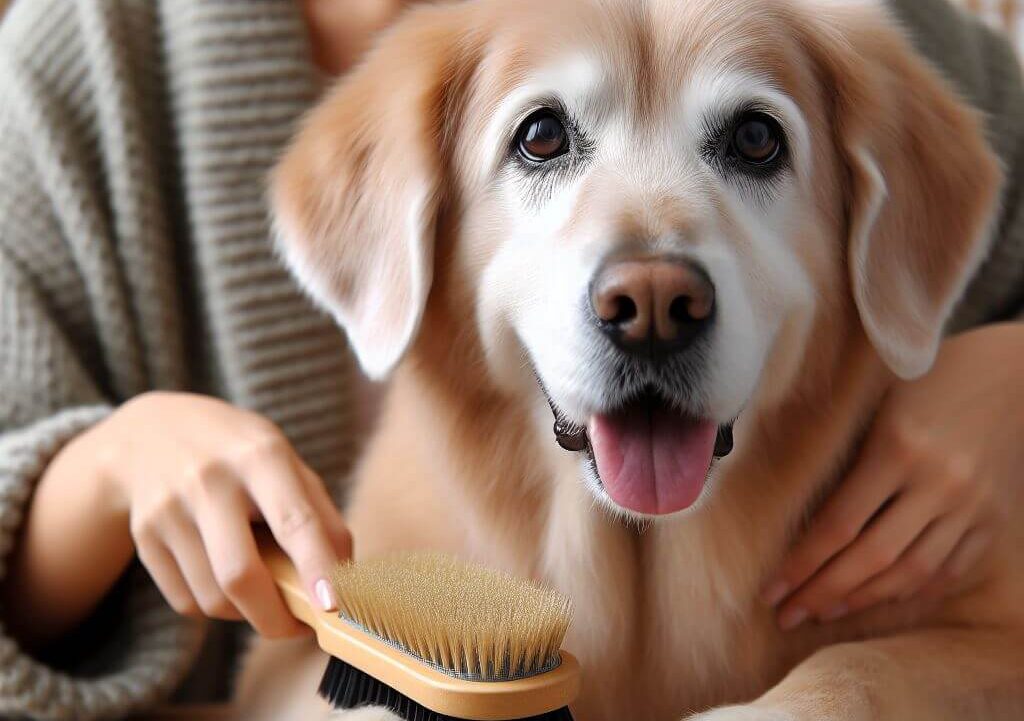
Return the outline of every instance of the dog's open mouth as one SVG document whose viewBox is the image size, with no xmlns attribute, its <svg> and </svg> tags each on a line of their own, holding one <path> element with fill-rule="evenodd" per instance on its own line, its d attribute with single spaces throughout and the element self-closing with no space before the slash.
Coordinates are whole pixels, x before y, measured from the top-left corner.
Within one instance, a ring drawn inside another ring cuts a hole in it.
<svg viewBox="0 0 1024 721">
<path fill-rule="evenodd" d="M 565 450 L 588 453 L 600 482 L 611 500 L 623 508 L 646 515 L 665 515 L 689 508 L 700 497 L 713 460 L 727 455 L 732 449 L 732 426 L 721 426 L 712 420 L 688 416 L 673 408 L 655 392 L 646 392 L 615 411 L 594 414 L 585 428 L 569 423 L 553 403 L 555 439 Z"/>
</svg>

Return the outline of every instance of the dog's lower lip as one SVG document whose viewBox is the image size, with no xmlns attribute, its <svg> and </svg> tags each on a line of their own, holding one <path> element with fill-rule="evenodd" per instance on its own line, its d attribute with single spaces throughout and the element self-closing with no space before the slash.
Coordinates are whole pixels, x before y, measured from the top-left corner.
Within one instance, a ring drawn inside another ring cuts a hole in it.
<svg viewBox="0 0 1024 721">
<path fill-rule="evenodd" d="M 575 425 L 569 422 L 555 409 L 554 432 L 557 444 L 565 450 L 572 452 L 580 452 L 588 450 L 590 445 L 586 429 Z"/>
<path fill-rule="evenodd" d="M 733 428 L 732 424 L 721 424 L 719 427 L 715 445 L 714 456 L 717 460 L 726 457 L 732 452 L 734 445 Z"/>
</svg>

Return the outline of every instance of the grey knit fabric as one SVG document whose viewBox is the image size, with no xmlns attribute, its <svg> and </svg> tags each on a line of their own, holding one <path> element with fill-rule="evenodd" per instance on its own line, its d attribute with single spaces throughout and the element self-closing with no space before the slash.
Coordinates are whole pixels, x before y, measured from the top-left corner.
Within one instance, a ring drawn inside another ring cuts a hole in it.
<svg viewBox="0 0 1024 721">
<path fill-rule="evenodd" d="M 154 388 L 208 392 L 264 414 L 279 424 L 308 463 L 329 480 L 340 480 L 351 456 L 347 392 L 354 370 L 340 331 L 306 301 L 271 252 L 263 193 L 265 176 L 298 117 L 316 97 L 320 82 L 309 60 L 298 2 L 287 0 L 19 0 L 0 26 L 0 575 L 19 528 L 36 478 L 62 444 L 131 396 Z M 103 641 L 88 658 L 47 665 L 29 657 L 0 629 L 0 717 L 77 719 L 117 717 L 169 694 L 192 663 L 203 629 L 174 615 L 140 571 L 119 586 L 121 623 L 100 630 Z"/>
<path fill-rule="evenodd" d="M 18 0 L 0 28 L 0 577 L 36 480 L 62 444 L 132 395 L 151 389 L 184 389 L 215 394 L 263 413 L 279 423 L 309 463 L 328 479 L 340 478 L 351 454 L 345 387 L 353 369 L 342 339 L 329 321 L 311 309 L 269 252 L 262 179 L 300 114 L 317 94 L 318 79 L 309 65 L 297 0 Z M 0 628 L 0 715 L 49 719 L 115 718 L 170 693 L 193 660 L 203 629 L 173 615 L 141 572 L 121 585 L 123 622 L 101 630 L 104 641 L 82 662 L 47 665 L 26 656 Z M 898 0 L 897 6 L 924 49 L 960 84 L 965 95 L 991 115 L 990 134 L 1013 175 L 996 251 L 958 313 L 958 328 L 1010 313 L 1020 299 L 1024 249 L 1020 79 L 1004 45 L 962 21 L 939 0 Z"/>
<path fill-rule="evenodd" d="M 986 116 L 988 140 L 1002 162 L 1007 176 L 1000 215 L 994 227 L 996 238 L 988 259 L 963 298 L 950 325 L 952 330 L 961 330 L 995 318 L 1006 318 L 1016 314 L 1024 301 L 1024 90 L 1019 59 L 1006 36 L 990 28 L 978 18 L 944 0 L 887 0 L 914 44 L 954 85 L 962 97 Z"/>
</svg>

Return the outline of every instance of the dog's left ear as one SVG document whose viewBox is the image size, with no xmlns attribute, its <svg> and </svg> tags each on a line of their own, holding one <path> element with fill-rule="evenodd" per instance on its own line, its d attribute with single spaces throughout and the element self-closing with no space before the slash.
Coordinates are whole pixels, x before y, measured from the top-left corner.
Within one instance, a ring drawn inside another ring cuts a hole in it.
<svg viewBox="0 0 1024 721">
<path fill-rule="evenodd" d="M 385 377 L 402 357 L 417 333 L 432 281 L 436 215 L 445 195 L 445 167 L 461 94 L 475 65 L 473 9 L 459 5 L 438 5 L 415 9 L 384 35 L 375 49 L 313 109 L 273 173 L 270 194 L 280 252 L 302 285 L 322 306 L 329 310 L 344 329 L 365 373 L 376 380 Z"/>
<path fill-rule="evenodd" d="M 1002 175 L 998 164 L 984 137 L 981 117 L 958 98 L 950 83 L 920 57 L 890 17 L 871 3 L 853 3 L 820 11 L 812 37 L 807 40 L 825 71 L 825 81 L 833 86 L 836 141 L 848 169 L 848 262 L 852 291 L 866 333 L 883 360 L 898 376 L 907 379 L 922 375 L 931 367 L 952 309 L 986 253 Z"/>
</svg>

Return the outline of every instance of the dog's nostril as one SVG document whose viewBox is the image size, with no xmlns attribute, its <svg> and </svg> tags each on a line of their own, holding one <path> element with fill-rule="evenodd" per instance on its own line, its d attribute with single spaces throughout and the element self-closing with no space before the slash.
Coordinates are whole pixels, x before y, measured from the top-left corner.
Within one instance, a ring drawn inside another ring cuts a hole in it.
<svg viewBox="0 0 1024 721">
<path fill-rule="evenodd" d="M 684 323 L 696 320 L 690 312 L 691 299 L 687 296 L 677 296 L 671 303 L 669 309 L 669 315 L 672 320 L 678 323 Z"/>
<path fill-rule="evenodd" d="M 615 307 L 615 314 L 607 321 L 612 324 L 619 325 L 630 321 L 636 318 L 638 313 L 636 303 L 628 296 L 621 295 L 615 297 L 614 301 Z"/>
</svg>

